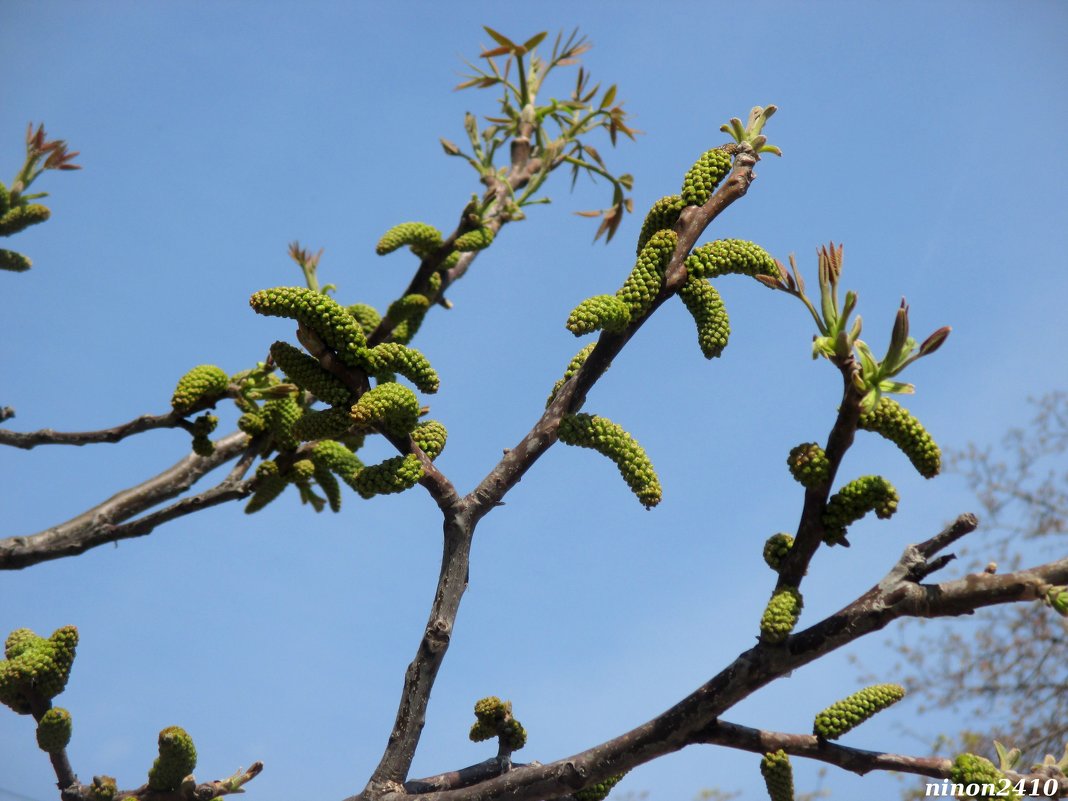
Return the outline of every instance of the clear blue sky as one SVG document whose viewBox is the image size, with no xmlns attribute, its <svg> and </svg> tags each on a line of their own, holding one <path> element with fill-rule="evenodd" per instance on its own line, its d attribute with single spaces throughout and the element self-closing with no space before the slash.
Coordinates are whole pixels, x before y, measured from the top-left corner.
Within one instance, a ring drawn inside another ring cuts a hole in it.
<svg viewBox="0 0 1068 801">
<path fill-rule="evenodd" d="M 601 155 L 635 177 L 635 214 L 609 247 L 591 244 L 593 225 L 570 212 L 606 205 L 605 187 L 551 182 L 552 203 L 505 230 L 416 340 L 443 377 L 431 411 L 451 432 L 439 466 L 465 492 L 527 431 L 577 344 L 562 324 L 579 299 L 615 289 L 628 271 L 644 208 L 677 188 L 696 155 L 723 141 L 718 125 L 760 103 L 780 106 L 767 131 L 786 156 L 763 161 L 754 187 L 706 236 L 755 239 L 780 258 L 794 251 L 811 278 L 816 246 L 831 239 L 846 243 L 846 285 L 858 290 L 867 339 L 881 353 L 900 297 L 907 294 L 917 335 L 952 324 L 949 345 L 909 373 L 919 393 L 907 402 L 944 446 L 989 441 L 1029 416 L 1026 399 L 1063 386 L 1068 102 L 1068 6 L 1061 2 L 709 3 L 70 3 L 5 1 L 0 6 L 0 172 L 7 181 L 19 166 L 25 124 L 33 119 L 80 151 L 84 171 L 43 177 L 54 219 L 10 241 L 36 261 L 27 275 L 0 274 L 0 402 L 18 409 L 11 428 L 95 429 L 166 408 L 176 378 L 199 362 L 246 369 L 292 326 L 252 315 L 246 297 L 257 289 L 300 281 L 284 250 L 292 239 L 325 251 L 320 271 L 346 301 L 385 305 L 405 286 L 413 260 L 373 255 L 375 241 L 392 224 L 415 218 L 449 228 L 477 183 L 462 162 L 442 156 L 438 136 L 461 140 L 463 112 L 492 113 L 490 93 L 452 93 L 463 60 L 488 42 L 482 23 L 517 37 L 579 26 L 597 46 L 585 59 L 596 78 L 616 84 L 643 135 Z M 800 305 L 742 279 L 721 281 L 734 332 L 724 358 L 705 363 L 680 304 L 665 305 L 590 396 L 587 408 L 621 422 L 646 446 L 666 486 L 663 504 L 643 512 L 607 461 L 589 452 L 555 447 L 478 529 L 469 591 L 434 695 L 413 776 L 485 760 L 492 749 L 466 741 L 473 701 L 489 693 L 511 698 L 531 737 L 523 759 L 555 760 L 645 721 L 688 693 L 752 643 L 773 578 L 759 557 L 766 536 L 795 526 L 802 494 L 783 466 L 790 446 L 826 437 L 839 393 L 834 369 L 808 359 L 812 325 Z M 166 526 L 151 537 L 1 577 L 0 628 L 79 626 L 83 639 L 64 705 L 74 713 L 73 763 L 83 780 L 104 772 L 130 787 L 143 781 L 161 727 L 184 725 L 200 749 L 199 779 L 217 778 L 261 758 L 268 768 L 249 789 L 256 800 L 339 799 L 360 789 L 380 755 L 427 610 L 439 562 L 439 521 L 433 502 L 419 489 L 317 516 L 288 496 L 250 519 L 234 503 Z M 30 533 L 65 519 L 178 459 L 188 448 L 187 434 L 165 430 L 109 447 L 0 452 L 5 535 Z M 844 475 L 883 472 L 903 494 L 895 520 L 858 525 L 852 549 L 822 553 L 806 582 L 804 623 L 815 622 L 873 584 L 904 548 L 975 504 L 957 476 L 924 483 L 890 445 L 867 438 L 849 456 Z M 635 771 L 616 792 L 649 790 L 649 801 L 688 799 L 708 785 L 764 798 L 755 755 L 694 748 Z M 741 724 L 805 732 L 815 711 L 858 687 L 844 652 L 775 684 L 728 715 Z M 31 720 L 0 713 L 0 787 L 40 801 L 56 797 L 48 761 L 34 746 Z M 915 717 L 915 701 L 851 734 L 851 745 L 919 753 L 951 721 Z M 861 779 L 832 769 L 825 782 L 837 798 L 895 798 L 900 786 L 892 777 Z M 876 667 L 891 656 L 879 636 L 850 651 Z M 799 791 L 816 787 L 815 768 L 797 766 Z"/>
</svg>

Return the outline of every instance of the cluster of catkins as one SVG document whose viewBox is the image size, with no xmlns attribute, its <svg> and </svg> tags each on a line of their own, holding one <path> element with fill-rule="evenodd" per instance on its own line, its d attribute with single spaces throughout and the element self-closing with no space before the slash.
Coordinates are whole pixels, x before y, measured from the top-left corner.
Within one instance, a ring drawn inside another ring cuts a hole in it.
<svg viewBox="0 0 1068 801">
<path fill-rule="evenodd" d="M 579 303 L 568 316 L 566 328 L 577 336 L 603 331 L 611 334 L 620 333 L 645 318 L 663 290 L 667 269 L 678 249 L 678 234 L 673 229 L 686 206 L 703 206 L 732 167 L 730 148 L 715 148 L 704 153 L 685 175 L 681 194 L 667 196 L 655 202 L 647 214 L 638 237 L 636 262 L 620 289 L 613 294 L 596 295 Z M 687 279 L 677 293 L 696 323 L 699 347 L 706 358 L 718 357 L 727 345 L 730 323 L 722 300 L 708 279 L 727 274 L 780 276 L 777 262 L 755 243 L 739 240 L 721 240 L 697 248 L 686 258 Z M 661 500 L 661 485 L 644 450 L 626 431 L 605 417 L 590 415 L 564 415 L 558 432 L 561 442 L 592 448 L 614 460 L 631 490 L 648 509 Z M 566 381 L 578 372 L 595 346 L 587 346 L 572 359 L 562 379 L 556 383 L 549 398 L 550 404 Z"/>
<path fill-rule="evenodd" d="M 18 193 L 11 192 L 4 184 L 0 182 L 0 236 L 6 237 L 17 233 L 33 225 L 41 223 L 49 219 L 51 211 L 43 205 L 29 202 Z M 33 265 L 30 258 L 21 253 L 5 249 L 0 249 L 0 269 L 16 272 L 24 272 Z"/>
<path fill-rule="evenodd" d="M 52 700 L 66 689 L 79 641 L 77 627 L 64 626 L 45 638 L 26 628 L 11 631 L 4 644 L 4 659 L 0 660 L 0 701 L 18 714 L 33 715 L 37 721 L 36 739 L 40 749 L 51 754 L 59 754 L 67 748 L 72 736 L 72 717 L 68 709 L 52 706 Z M 188 734 L 179 727 L 170 727 L 159 734 L 159 757 L 149 771 L 148 784 L 151 789 L 161 791 L 176 791 L 182 780 L 191 773 L 196 763 L 196 750 Z M 113 801 L 117 791 L 114 779 L 99 776 L 91 789 L 92 796 L 99 801 Z"/>
<path fill-rule="evenodd" d="M 405 438 L 409 436 L 432 460 L 443 450 L 446 437 L 445 427 L 437 421 L 419 422 L 421 407 L 415 392 L 396 381 L 401 375 L 422 392 L 433 393 L 439 388 L 439 377 L 421 352 L 394 340 L 369 347 L 367 338 L 382 320 L 370 306 L 342 307 L 327 295 L 298 287 L 282 287 L 255 292 L 249 303 L 260 314 L 292 318 L 321 342 L 332 358 L 375 379 L 377 385 L 360 395 L 315 357 L 286 342 L 275 342 L 270 349 L 272 360 L 285 377 L 285 384 L 272 375 L 262 376 L 256 393 L 244 392 L 245 381 L 238 376 L 231 377 L 214 365 L 199 365 L 181 378 L 172 397 L 173 410 L 182 416 L 209 405 L 230 394 L 243 412 L 238 422 L 239 429 L 263 442 L 263 455 L 277 450 L 279 457 L 262 461 L 256 469 L 255 492 L 245 510 L 250 513 L 262 509 L 291 484 L 298 486 L 302 499 L 320 510 L 327 504 L 336 512 L 341 506 L 340 480 L 364 497 L 400 492 L 414 486 L 424 475 L 422 464 L 415 454 L 400 455 L 366 467 L 356 454 L 369 431 Z M 425 312 L 429 302 L 424 296 L 408 296 L 392 306 L 386 317 L 408 337 L 415 332 L 418 314 Z M 218 421 L 208 414 L 189 424 L 196 453 L 211 454 L 210 433 Z M 325 501 L 312 491 L 313 481 L 325 496 Z M 309 408 L 316 399 L 329 408 Z"/>
<path fill-rule="evenodd" d="M 498 737 L 501 749 L 510 752 L 521 749 L 526 743 L 527 734 L 520 722 L 512 716 L 512 702 L 504 701 L 495 696 L 490 696 L 477 701 L 474 708 L 476 719 L 469 732 L 469 737 L 474 743 Z"/>
<path fill-rule="evenodd" d="M 443 425 L 435 421 L 419 422 L 422 407 L 413 391 L 397 382 L 400 375 L 424 393 L 435 393 L 440 379 L 423 354 L 407 346 L 442 288 L 444 272 L 456 265 L 462 253 L 482 250 L 493 242 L 494 230 L 467 214 L 465 226 L 445 251 L 441 231 L 422 222 L 402 223 L 387 231 L 375 249 L 381 256 L 406 246 L 421 259 L 436 257 L 435 268 L 418 292 L 409 293 L 391 304 L 384 315 L 365 303 L 343 307 L 324 293 L 298 287 L 280 287 L 256 292 L 249 303 L 257 313 L 294 319 L 323 352 L 309 353 L 286 342 L 276 342 L 270 347 L 271 361 L 285 377 L 284 384 L 267 369 L 251 380 L 251 371 L 231 377 L 215 365 L 198 365 L 180 379 L 172 397 L 174 413 L 184 417 L 230 396 L 242 411 L 238 428 L 261 442 L 263 457 L 277 450 L 278 457 L 260 462 L 255 473 L 255 491 L 246 508 L 247 513 L 261 510 L 291 484 L 298 486 L 302 500 L 320 510 L 327 504 L 336 512 L 340 507 L 340 483 L 346 483 L 363 497 L 404 491 L 424 477 L 423 464 L 415 454 L 403 454 L 367 467 L 356 454 L 369 431 L 403 439 L 410 437 L 431 460 L 442 451 L 447 436 Z M 218 423 L 214 415 L 206 415 L 182 424 L 193 436 L 193 451 L 205 457 L 214 452 L 210 435 Z M 375 386 L 364 392 L 356 391 L 334 371 L 325 368 L 320 356 L 374 379 Z M 386 341 L 370 346 L 369 340 L 375 332 Z M 314 493 L 313 482 L 325 496 L 325 500 Z M 310 408 L 318 400 L 329 408 Z"/>
</svg>

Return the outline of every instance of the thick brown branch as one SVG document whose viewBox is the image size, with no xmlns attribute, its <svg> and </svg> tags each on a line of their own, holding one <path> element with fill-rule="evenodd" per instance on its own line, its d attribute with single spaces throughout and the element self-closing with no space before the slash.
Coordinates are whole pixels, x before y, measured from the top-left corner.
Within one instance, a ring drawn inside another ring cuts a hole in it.
<svg viewBox="0 0 1068 801">
<path fill-rule="evenodd" d="M 563 796 L 590 783 L 627 770 L 693 743 L 701 742 L 722 713 L 770 681 L 883 627 L 898 617 L 962 614 L 980 606 L 1035 599 L 1044 585 L 1068 583 L 1068 559 L 1002 576 L 981 574 L 933 586 L 918 585 L 905 579 L 921 558 L 915 545 L 910 547 L 883 581 L 839 612 L 774 647 L 762 643 L 738 656 L 727 668 L 660 716 L 618 737 L 573 756 L 544 765 L 521 766 L 501 776 L 468 788 L 420 794 L 422 801 L 486 801 L 506 797 L 511 801 L 532 801 Z M 404 795 L 387 796 L 387 801 L 402 801 Z"/>
<path fill-rule="evenodd" d="M 495 758 L 491 759 L 457 770 L 419 779 L 406 781 L 403 788 L 406 793 L 414 795 L 449 789 L 456 789 L 470 786 L 501 775 L 512 762 Z M 354 797 L 345 801 L 354 801 Z"/>
<path fill-rule="evenodd" d="M 198 496 L 191 497 L 139 520 L 121 525 L 137 515 L 185 492 L 206 473 L 238 456 L 248 446 L 248 438 L 244 433 L 236 432 L 216 441 L 213 455 L 205 457 L 190 454 L 165 471 L 138 485 L 122 491 L 100 504 L 70 520 L 32 535 L 10 537 L 0 540 L 0 569 L 18 569 L 42 562 L 80 553 L 102 544 L 145 534 L 161 523 L 246 494 L 248 490 L 230 477 L 220 485 Z"/>
<path fill-rule="evenodd" d="M 450 641 L 460 602 L 467 585 L 473 525 L 466 516 L 453 515 L 445 522 L 443 557 L 438 582 L 428 621 L 416 655 L 407 669 L 398 713 L 384 753 L 364 792 L 369 797 L 401 789 L 401 784 L 407 776 L 425 721 L 426 710 L 432 688 Z"/>
</svg>

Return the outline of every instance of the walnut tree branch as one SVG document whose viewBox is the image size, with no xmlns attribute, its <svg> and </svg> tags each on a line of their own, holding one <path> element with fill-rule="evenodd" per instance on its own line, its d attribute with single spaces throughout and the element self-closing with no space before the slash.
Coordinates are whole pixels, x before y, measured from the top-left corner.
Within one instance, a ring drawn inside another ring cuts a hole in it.
<svg viewBox="0 0 1068 801">
<path fill-rule="evenodd" d="M 110 428 L 92 431 L 76 432 L 61 432 L 48 428 L 30 432 L 15 432 L 0 428 L 0 444 L 28 450 L 41 445 L 64 445 L 81 446 L 100 443 L 116 443 L 130 436 L 154 429 L 183 427 L 187 425 L 186 417 L 194 412 L 214 406 L 216 398 L 207 403 L 201 403 L 181 413 L 173 410 L 165 414 L 157 415 L 143 415 L 129 421 Z"/>
<path fill-rule="evenodd" d="M 450 642 L 462 596 L 467 587 L 471 547 L 475 523 L 468 513 L 458 510 L 446 518 L 441 569 L 429 617 L 415 657 L 406 670 L 399 708 L 386 748 L 364 792 L 365 797 L 375 797 L 385 792 L 401 791 L 419 741 L 432 688 Z"/>
<path fill-rule="evenodd" d="M 733 170 L 721 186 L 703 206 L 685 208 L 674 228 L 678 236 L 678 243 L 665 273 L 665 282 L 646 315 L 634 321 L 621 333 L 602 332 L 596 346 L 577 373 L 560 388 L 553 401 L 533 427 L 514 448 L 510 449 L 465 500 L 477 518 L 481 518 L 502 501 L 505 495 L 555 442 L 560 421 L 564 414 L 580 410 L 588 392 L 610 366 L 611 362 L 654 311 L 676 292 L 686 279 L 684 262 L 690 251 L 709 224 L 731 204 L 745 195 L 756 176 L 753 169 L 758 159 L 755 154 L 744 150 L 737 155 Z"/>
<path fill-rule="evenodd" d="M 214 454 L 206 457 L 189 454 L 165 471 L 133 487 L 126 489 L 70 520 L 32 535 L 8 537 L 0 540 L 0 569 L 19 569 L 45 561 L 78 554 L 99 545 L 149 533 L 159 524 L 247 494 L 247 487 L 234 479 L 233 474 L 212 490 L 187 498 L 143 518 L 129 522 L 131 518 L 183 493 L 208 472 L 238 456 L 250 444 L 247 435 L 237 431 L 216 441 Z"/>
<path fill-rule="evenodd" d="M 720 720 L 710 725 L 699 737 L 697 741 L 705 744 L 718 745 L 762 754 L 782 749 L 789 755 L 818 760 L 844 769 L 862 776 L 874 770 L 891 770 L 938 778 L 948 777 L 952 762 L 947 759 L 935 757 L 918 757 L 858 749 L 823 740 L 812 734 L 793 734 L 757 729 Z"/>
<path fill-rule="evenodd" d="M 1068 584 L 1068 559 L 1005 575 L 978 574 L 937 585 L 920 585 L 908 579 L 917 562 L 925 559 L 917 546 L 910 546 L 883 580 L 845 608 L 777 645 L 760 643 L 737 657 L 729 666 L 660 716 L 611 740 L 567 758 L 543 765 L 519 766 L 505 774 L 472 787 L 421 794 L 423 801 L 486 801 L 506 797 L 511 801 L 534 801 L 566 795 L 590 783 L 618 774 L 699 741 L 723 712 L 767 683 L 889 624 L 898 617 L 928 617 L 964 614 L 982 606 L 1035 599 L 1045 584 Z M 387 795 L 382 801 L 403 801 L 403 793 Z"/>
<path fill-rule="evenodd" d="M 812 759 L 842 768 L 861 776 L 876 770 L 903 772 L 938 779 L 949 779 L 953 763 L 948 758 L 910 756 L 853 748 L 824 740 L 810 734 L 791 734 L 757 729 L 720 720 L 710 725 L 699 742 L 744 750 L 759 754 L 782 750 L 789 755 Z M 1044 773 L 1027 774 L 1007 772 L 1006 776 L 1012 784 L 1037 780 L 1043 782 L 1052 776 Z M 1059 782 L 1059 794 L 1068 794 L 1068 777 L 1054 776 Z"/>
</svg>

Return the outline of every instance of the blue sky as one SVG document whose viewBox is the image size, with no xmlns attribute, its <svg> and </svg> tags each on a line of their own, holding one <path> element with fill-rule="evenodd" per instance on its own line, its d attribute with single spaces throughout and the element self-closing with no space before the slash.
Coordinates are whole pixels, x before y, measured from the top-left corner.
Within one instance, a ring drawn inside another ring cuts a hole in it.
<svg viewBox="0 0 1068 801">
<path fill-rule="evenodd" d="M 466 493 L 528 429 L 577 345 L 562 323 L 581 298 L 614 290 L 626 275 L 645 208 L 677 187 L 699 153 L 724 141 L 718 125 L 760 103 L 780 106 L 767 131 L 786 155 L 761 162 L 753 189 L 705 234 L 756 240 L 780 259 L 794 251 L 811 279 L 819 243 L 845 242 L 845 284 L 859 292 L 866 338 L 881 353 L 900 297 L 908 296 L 917 335 L 952 324 L 948 346 L 907 374 L 919 390 L 907 403 L 945 447 L 990 441 L 1030 416 L 1026 399 L 1063 386 L 1068 102 L 1068 8 L 1062 3 L 543 3 L 534 8 L 498 3 L 5 3 L 0 6 L 0 44 L 8 66 L 0 93 L 0 173 L 8 181 L 20 164 L 24 125 L 34 119 L 81 151 L 82 172 L 43 176 L 53 220 L 10 241 L 36 261 L 31 273 L 0 275 L 2 403 L 18 409 L 12 429 L 94 429 L 165 409 L 176 379 L 195 363 L 217 363 L 232 373 L 250 366 L 292 326 L 252 315 L 246 299 L 253 290 L 301 281 L 285 254 L 288 241 L 325 249 L 320 271 L 346 301 L 386 305 L 406 285 L 414 260 L 373 255 L 376 239 L 395 223 L 416 218 L 449 229 L 477 183 L 469 168 L 442 155 L 437 137 L 461 140 L 463 112 L 493 113 L 490 93 L 453 92 L 463 61 L 488 42 L 482 23 L 518 38 L 578 26 L 596 45 L 584 60 L 596 79 L 615 84 L 643 137 L 599 150 L 616 170 L 633 173 L 635 209 L 609 247 L 591 244 L 594 225 L 571 212 L 607 205 L 606 186 L 550 181 L 552 202 L 506 230 L 450 295 L 456 308 L 434 314 L 416 340 L 443 378 L 431 410 L 451 431 L 439 466 Z M 732 319 L 732 343 L 720 360 L 705 362 L 681 304 L 666 304 L 618 358 L 586 406 L 621 423 L 647 447 L 666 489 L 662 506 L 645 513 L 604 458 L 562 445 L 550 451 L 477 531 L 470 586 L 431 705 L 413 776 L 457 768 L 492 755 L 466 739 L 473 701 L 491 693 L 511 698 L 531 737 L 520 757 L 548 762 L 604 740 L 666 709 L 751 645 L 773 578 L 759 557 L 766 536 L 795 527 L 802 494 L 782 464 L 794 443 L 825 439 L 840 392 L 832 367 L 809 359 L 811 323 L 801 305 L 740 278 L 719 282 Z M 83 640 L 64 704 L 74 714 L 73 764 L 84 780 L 103 772 L 136 786 L 153 760 L 157 731 L 174 723 L 189 729 L 200 749 L 199 779 L 217 778 L 261 758 L 268 768 L 249 789 L 261 801 L 294 797 L 339 799 L 360 789 L 381 753 L 438 574 L 440 524 L 433 504 L 421 490 L 364 503 L 350 494 L 341 515 L 315 515 L 289 496 L 249 519 L 235 503 L 166 526 L 150 537 L 2 577 L 0 628 L 79 626 Z M 906 546 L 976 504 L 957 476 L 923 482 L 887 443 L 861 438 L 842 474 L 884 473 L 903 495 L 896 519 L 857 525 L 853 549 L 821 553 L 806 582 L 806 624 L 834 611 L 878 580 Z M 1 452 L 6 535 L 31 533 L 68 517 L 178 460 L 189 448 L 185 433 L 164 430 L 108 447 Z M 710 785 L 763 798 L 756 756 L 696 747 L 635 771 L 617 791 L 648 791 L 650 801 L 686 800 Z M 844 651 L 775 684 L 730 712 L 730 721 L 780 730 L 807 731 L 814 712 L 858 687 Z M 27 718 L 0 714 L 0 787 L 40 801 L 54 797 L 53 778 Z M 850 745 L 918 753 L 952 720 L 916 717 L 910 700 L 849 736 Z M 839 797 L 895 798 L 900 785 L 890 777 L 858 778 L 832 769 L 824 783 Z M 890 664 L 884 636 L 850 649 L 869 665 Z M 797 765 L 799 790 L 816 787 L 815 768 Z"/>
</svg>

